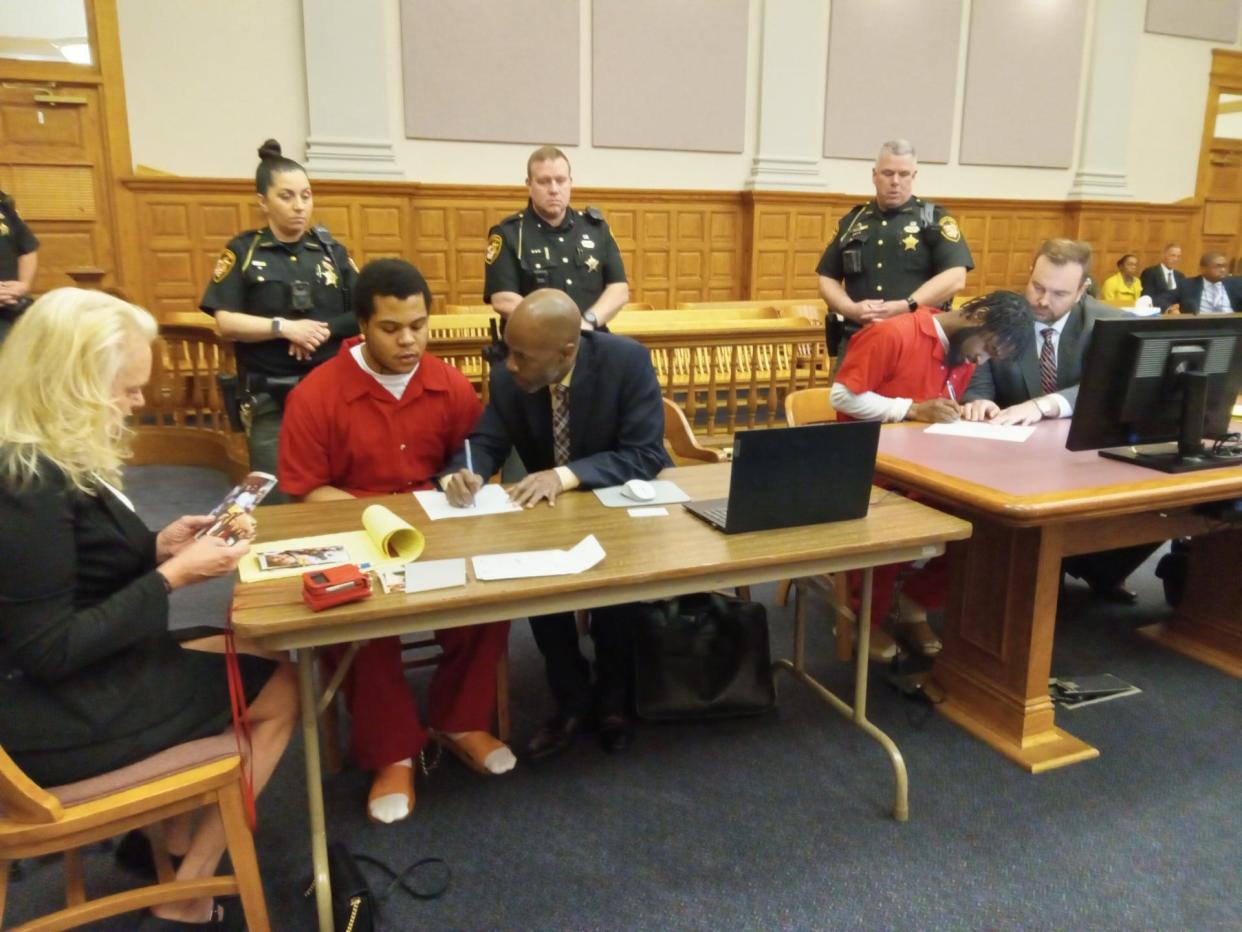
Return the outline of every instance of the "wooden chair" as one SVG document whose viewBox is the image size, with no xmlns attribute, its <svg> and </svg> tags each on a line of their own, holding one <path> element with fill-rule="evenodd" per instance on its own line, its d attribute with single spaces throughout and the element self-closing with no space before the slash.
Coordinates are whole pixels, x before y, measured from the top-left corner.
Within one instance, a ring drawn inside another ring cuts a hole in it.
<svg viewBox="0 0 1242 932">
<path fill-rule="evenodd" d="M 805 600 L 808 593 L 814 591 L 824 596 L 837 617 L 836 632 L 837 658 L 847 662 L 852 656 L 857 618 L 848 603 L 849 588 L 845 572 L 837 573 L 784 581 L 778 589 L 777 603 L 783 606 L 787 604 L 790 588 L 795 591 L 795 624 L 800 630 L 804 624 Z M 831 388 L 811 388 L 788 393 L 785 398 L 785 414 L 789 427 L 834 421 L 837 417 L 830 401 Z"/>
<path fill-rule="evenodd" d="M 270 927 L 252 836 L 246 821 L 241 784 L 241 767 L 232 733 L 181 744 L 121 769 L 80 782 L 45 789 L 32 782 L 0 747 L 0 922 L 3 916 L 11 864 L 16 860 L 64 852 L 66 908 L 17 927 L 28 932 L 74 928 L 117 915 L 172 901 L 239 894 L 251 932 L 268 932 Z M 165 849 L 156 844 L 157 883 L 90 900 L 86 899 L 81 852 L 83 846 L 205 806 L 219 807 L 234 874 L 194 880 L 176 880 Z"/>
<path fill-rule="evenodd" d="M 680 466 L 696 463 L 710 463 L 721 462 L 726 459 L 723 451 L 702 446 L 695 437 L 686 416 L 680 407 L 666 396 L 663 400 L 664 416 L 664 437 L 665 445 L 676 465 Z"/>
<path fill-rule="evenodd" d="M 323 736 L 321 747 L 325 769 L 330 773 L 338 773 L 342 770 L 345 753 L 340 736 L 340 721 L 336 696 L 356 650 L 359 644 L 354 644 L 335 672 L 325 657 L 320 655 L 320 679 L 326 686 L 320 699 L 318 709 Z M 419 634 L 402 636 L 402 661 L 405 670 L 433 666 L 438 663 L 441 652 L 433 634 Z M 502 741 L 507 742 L 510 736 L 509 682 L 508 653 L 506 649 L 497 663 L 496 676 L 496 735 Z"/>
</svg>

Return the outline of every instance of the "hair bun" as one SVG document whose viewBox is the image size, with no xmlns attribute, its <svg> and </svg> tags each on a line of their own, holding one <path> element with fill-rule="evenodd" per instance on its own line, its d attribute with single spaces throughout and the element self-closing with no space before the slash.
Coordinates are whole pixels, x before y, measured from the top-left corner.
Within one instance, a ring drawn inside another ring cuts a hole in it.
<svg viewBox="0 0 1242 932">
<path fill-rule="evenodd" d="M 280 143 L 274 139 L 269 138 L 261 145 L 257 151 L 261 160 L 281 158 L 283 154 Z"/>
</svg>

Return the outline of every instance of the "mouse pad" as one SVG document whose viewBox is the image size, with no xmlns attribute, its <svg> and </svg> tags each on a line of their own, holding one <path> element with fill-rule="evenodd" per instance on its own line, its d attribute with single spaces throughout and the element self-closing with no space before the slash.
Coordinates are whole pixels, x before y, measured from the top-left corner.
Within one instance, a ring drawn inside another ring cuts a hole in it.
<svg viewBox="0 0 1242 932">
<path fill-rule="evenodd" d="M 656 479 L 650 482 L 655 492 L 655 497 L 647 501 L 637 501 L 623 494 L 623 485 L 596 489 L 592 491 L 604 506 L 614 508 L 622 507 L 627 508 L 679 503 L 689 501 L 690 497 L 672 481 Z"/>
</svg>

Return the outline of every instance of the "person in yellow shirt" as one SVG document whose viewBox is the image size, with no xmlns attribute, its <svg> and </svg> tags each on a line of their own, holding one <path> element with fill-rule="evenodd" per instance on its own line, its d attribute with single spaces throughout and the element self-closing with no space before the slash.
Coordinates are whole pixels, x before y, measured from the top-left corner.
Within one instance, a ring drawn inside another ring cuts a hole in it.
<svg viewBox="0 0 1242 932">
<path fill-rule="evenodd" d="M 1126 308 L 1135 306 L 1142 293 L 1142 287 L 1138 272 L 1138 258 L 1132 254 L 1125 254 L 1117 262 L 1117 272 L 1107 278 L 1102 284 L 1099 296 L 1100 300 L 1112 306 Z"/>
</svg>

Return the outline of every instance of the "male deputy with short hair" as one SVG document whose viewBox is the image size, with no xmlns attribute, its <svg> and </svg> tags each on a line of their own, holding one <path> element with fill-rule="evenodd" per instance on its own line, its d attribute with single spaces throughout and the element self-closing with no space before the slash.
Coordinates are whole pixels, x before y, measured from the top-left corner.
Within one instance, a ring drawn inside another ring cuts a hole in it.
<svg viewBox="0 0 1242 932">
<path fill-rule="evenodd" d="M 887 141 L 881 148 L 871 172 L 876 194 L 871 202 L 854 207 L 842 219 L 817 268 L 820 295 L 829 306 L 828 339 L 840 363 L 847 341 L 862 328 L 878 321 L 911 312 L 919 306 L 942 306 L 963 288 L 973 260 L 955 219 L 937 205 L 913 196 L 912 189 L 918 170 L 915 150 L 907 140 Z M 843 326 L 833 315 L 844 317 Z"/>
<path fill-rule="evenodd" d="M 608 226 L 597 208 L 589 206 L 582 212 L 570 207 L 572 179 L 569 161 L 562 151 L 549 145 L 535 150 L 528 159 L 526 184 L 530 198 L 525 209 L 510 216 L 490 229 L 485 258 L 485 281 L 484 298 L 506 321 L 523 297 L 542 287 L 565 291 L 580 309 L 582 329 L 603 329 L 629 299 L 629 291 L 622 259 Z"/>
<path fill-rule="evenodd" d="M 965 420 L 1027 425 L 1046 419 L 1071 417 L 1091 336 L 1097 320 L 1123 318 L 1128 315 L 1086 295 L 1086 284 L 1090 269 L 1091 249 L 1085 242 L 1053 238 L 1042 243 L 1033 262 L 1025 292 L 1034 316 L 1033 341 L 1015 358 L 991 360 L 977 368 L 963 397 L 962 416 Z M 1152 552 L 1153 546 L 1145 545 L 1066 559 L 1065 570 L 1086 581 L 1100 598 L 1126 603 L 1134 601 L 1134 595 L 1122 585 L 1127 576 Z"/>
<path fill-rule="evenodd" d="M 565 292 L 542 288 L 523 299 L 513 311 L 504 335 L 507 358 L 491 367 L 489 404 L 469 437 L 473 471 L 465 469 L 465 453 L 457 453 L 442 485 L 452 505 L 465 506 L 514 448 L 531 472 L 510 490 L 510 499 L 529 508 L 543 501 L 553 506 L 561 493 L 619 485 L 633 479 L 651 480 L 670 462 L 663 444 L 663 401 L 648 349 L 627 337 L 581 329 L 579 310 Z M 600 741 L 610 753 L 626 749 L 633 736 L 628 714 L 632 680 L 631 634 L 633 607 L 619 604 L 591 610 L 591 635 L 595 645 L 596 685 L 592 688 L 590 668 L 579 649 L 578 633 L 572 611 L 530 618 L 531 628 L 546 662 L 547 680 L 556 702 L 556 712 L 530 742 L 527 750 L 533 760 L 563 751 L 590 723 L 598 724 Z"/>
</svg>

